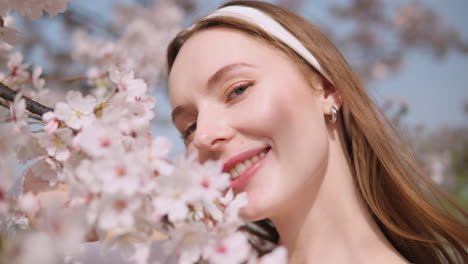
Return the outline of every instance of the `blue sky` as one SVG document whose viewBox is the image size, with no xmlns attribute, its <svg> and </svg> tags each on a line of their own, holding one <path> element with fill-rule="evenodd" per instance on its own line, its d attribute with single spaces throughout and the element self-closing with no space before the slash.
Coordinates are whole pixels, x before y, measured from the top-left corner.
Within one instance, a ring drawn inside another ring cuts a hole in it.
<svg viewBox="0 0 468 264">
<path fill-rule="evenodd" d="M 405 96 L 408 100 L 411 106 L 410 111 L 405 120 L 408 123 L 418 123 L 423 124 L 430 128 L 436 128 L 442 126 L 468 126 L 468 118 L 463 111 L 463 103 L 468 101 L 468 54 L 464 55 L 450 53 L 445 59 L 437 61 L 427 55 L 420 52 L 411 52 L 407 58 L 405 67 L 390 79 L 376 83 L 373 88 L 377 90 L 382 96 Z M 449 25 L 456 27 L 464 40 L 468 41 L 468 17 L 465 12 L 468 10 L 468 1 L 462 0 L 439 1 L 437 0 L 424 0 L 422 2 L 435 9 Z"/>
</svg>

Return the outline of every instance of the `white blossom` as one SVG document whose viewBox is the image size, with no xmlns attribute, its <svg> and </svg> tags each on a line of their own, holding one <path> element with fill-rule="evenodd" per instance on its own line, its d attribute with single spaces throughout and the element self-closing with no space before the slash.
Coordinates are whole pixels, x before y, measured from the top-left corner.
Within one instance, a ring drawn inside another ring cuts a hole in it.
<svg viewBox="0 0 468 264">
<path fill-rule="evenodd" d="M 60 102 L 56 104 L 56 108 L 54 112 L 56 116 L 59 120 L 63 121 L 70 127 L 74 129 L 80 129 L 84 125 L 90 124 L 95 118 L 94 112 L 96 105 L 96 99 L 90 95 L 83 98 L 82 93 L 75 91 L 69 91 L 66 96 L 67 103 Z"/>
<path fill-rule="evenodd" d="M 106 194 L 115 194 L 119 193 L 130 196 L 135 194 L 138 190 L 142 188 L 142 177 L 145 172 L 143 166 L 135 166 L 138 162 L 138 157 L 135 155 L 127 155 L 116 158 L 100 161 L 95 164 L 97 167 L 96 171 L 99 171 L 102 183 L 102 192 Z"/>
<path fill-rule="evenodd" d="M 61 128 L 50 134 L 43 134 L 39 136 L 39 144 L 47 151 L 48 155 L 53 157 L 60 161 L 64 161 L 69 158 L 70 154 L 69 146 L 70 146 L 73 135 L 72 131 L 68 128 Z"/>
<path fill-rule="evenodd" d="M 147 86 L 145 82 L 141 79 L 136 79 L 134 76 L 134 72 L 129 70 L 119 71 L 114 67 L 109 70 L 110 80 L 116 84 L 119 92 L 125 92 L 127 96 L 128 100 L 140 100 L 145 94 L 147 90 Z"/>
<path fill-rule="evenodd" d="M 47 123 L 46 124 L 44 127 L 45 132 L 48 134 L 52 134 L 59 126 L 59 121 L 54 113 L 54 112 L 51 111 L 46 113 L 42 116 L 43 121 Z"/>
<path fill-rule="evenodd" d="M 210 241 L 210 233 L 205 224 L 198 222 L 190 224 L 183 224 L 179 226 L 171 232 L 170 239 L 165 246 L 165 248 L 168 253 L 175 252 L 178 257 L 178 263 L 184 264 L 185 263 L 189 264 L 196 263 L 200 258 L 204 250 L 204 246 Z"/>
<path fill-rule="evenodd" d="M 55 161 L 48 157 L 46 157 L 39 160 L 33 165 L 31 166 L 30 170 L 33 175 L 42 179 L 48 182 L 52 185 L 56 185 L 55 184 L 58 180 L 57 171 L 56 171 L 58 167 Z"/>
<path fill-rule="evenodd" d="M 284 246 L 279 246 L 276 248 L 271 252 L 261 257 L 259 261 L 258 260 L 258 264 L 284 264 L 288 263 L 288 259 L 287 250 Z"/>
<path fill-rule="evenodd" d="M 234 197 L 232 189 L 229 189 L 225 196 L 221 199 L 220 200 L 221 204 L 225 207 L 224 210 L 224 222 L 236 223 L 240 224 L 243 220 L 240 218 L 239 213 L 240 209 L 246 206 L 248 202 L 247 194 L 245 192 L 241 193 L 238 194 Z"/>
<path fill-rule="evenodd" d="M 40 78 L 40 77 L 42 73 L 42 68 L 39 66 L 38 66 L 34 68 L 31 78 L 32 78 L 32 83 L 34 88 L 35 88 L 39 91 L 41 91 L 43 89 L 45 82 L 46 81 L 42 78 Z"/>
<path fill-rule="evenodd" d="M 0 80 L 5 84 L 9 85 L 13 85 L 17 81 L 21 81 L 26 80 L 28 79 L 30 75 L 28 71 L 29 64 L 25 63 L 23 63 L 23 57 L 21 53 L 17 52 L 13 52 L 10 56 L 7 65 L 8 70 L 8 74 L 6 75 L 0 76 Z"/>
<path fill-rule="evenodd" d="M 85 70 L 87 85 L 93 87 L 85 97 L 78 91 L 69 91 L 63 100 L 57 101 L 45 86 L 40 65 L 31 70 L 19 52 L 12 52 L 12 47 L 0 40 L 0 60 L 8 61 L 5 72 L 0 72 L 0 81 L 30 98 L 46 105 L 55 105 L 55 110 L 44 114 L 41 121 L 28 120 L 25 101 L 19 93 L 10 107 L 10 114 L 1 117 L 0 141 L 0 227 L 2 234 L 16 234 L 4 252 L 8 260 L 17 263 L 41 263 L 74 262 L 72 254 L 77 253 L 86 235 L 95 234 L 106 239 L 108 247 L 116 247 L 137 264 L 149 262 L 151 235 L 156 229 L 162 231 L 167 237 L 165 244 L 166 254 L 177 256 L 179 263 L 194 263 L 198 261 L 213 263 L 245 263 L 253 254 L 245 234 L 238 231 L 244 223 L 238 211 L 247 204 L 247 195 L 242 193 L 235 196 L 231 190 L 221 197 L 230 184 L 229 174 L 222 173 L 222 163 L 211 160 L 199 165 L 195 155 L 179 158 L 175 163 L 168 159 L 171 145 L 168 139 L 161 137 L 151 138 L 150 123 L 154 116 L 155 98 L 149 94 L 148 87 L 157 84 L 164 68 L 167 43 L 179 29 L 179 24 L 183 17 L 183 9 L 168 0 L 160 2 L 147 8 L 120 9 L 116 21 L 126 18 L 122 26 L 123 35 L 114 41 L 90 39 L 84 31 L 76 33 L 73 56 L 88 64 Z M 12 11 L 35 18 L 47 11 L 51 16 L 63 11 L 70 0 L 7 0 L 0 7 L 0 16 Z M 17 161 L 31 167 L 24 169 L 23 184 L 25 193 L 19 195 L 14 206 L 10 201 Z M 14 32 L 10 25 L 12 19 L 4 18 L 4 26 L 0 28 L 0 39 L 9 41 Z M 266 263 L 287 259 L 280 249 L 261 259 Z M 32 230 L 25 215 L 35 215 Z M 165 256 L 157 260 L 165 261 Z"/>
<path fill-rule="evenodd" d="M 219 241 L 212 246 L 207 248 L 204 253 L 206 257 L 210 262 L 215 263 L 237 264 L 244 263 L 248 259 L 250 250 L 247 235 L 241 232 L 236 232 L 231 234 L 225 238 Z"/>
<path fill-rule="evenodd" d="M 11 118 L 13 121 L 14 127 L 13 125 L 13 130 L 17 133 L 26 128 L 28 125 L 27 119 L 28 117 L 26 110 L 26 105 L 24 97 L 23 99 L 21 93 L 18 93 L 15 97 L 14 101 L 11 105 L 10 108 Z"/>
<path fill-rule="evenodd" d="M 221 196 L 223 191 L 230 186 L 230 177 L 228 173 L 222 173 L 222 163 L 218 161 L 207 160 L 202 166 L 197 166 L 197 169 L 194 168 L 194 176 L 197 183 L 196 187 L 200 190 L 197 192 L 200 196 L 199 199 L 206 202 L 210 202 Z"/>
<path fill-rule="evenodd" d="M 101 157 L 107 154 L 114 153 L 119 150 L 122 137 L 117 131 L 110 126 L 107 126 L 104 124 L 96 122 L 93 125 L 85 126 L 79 136 L 78 143 L 80 149 L 95 157 Z"/>
<path fill-rule="evenodd" d="M 130 259 L 133 263 L 138 264 L 147 264 L 149 259 L 150 253 L 150 246 L 147 244 L 146 244 L 139 243 L 134 245 L 135 247 L 135 251 L 133 255 Z"/>
<path fill-rule="evenodd" d="M 128 199 L 132 197 L 118 196 L 108 197 L 102 207 L 100 217 L 99 215 L 98 227 L 104 230 L 111 230 L 117 234 L 122 233 L 128 232 L 134 228 L 135 222 L 135 212 L 139 210 L 141 205 L 139 199 Z"/>
<path fill-rule="evenodd" d="M 18 198 L 18 209 L 19 209 L 23 212 L 29 215 L 34 215 L 39 209 L 39 200 L 30 192 L 27 193 L 22 195 Z"/>
<path fill-rule="evenodd" d="M 157 195 L 153 201 L 153 205 L 158 214 L 162 215 L 167 214 L 169 219 L 171 222 L 180 221 L 187 217 L 189 211 L 188 204 L 196 201 L 198 190 L 195 185 L 196 183 L 190 169 L 194 168 L 194 157 L 182 158 L 184 157 L 179 157 L 173 172 L 169 175 L 159 175 L 156 179 L 156 189 Z"/>
</svg>

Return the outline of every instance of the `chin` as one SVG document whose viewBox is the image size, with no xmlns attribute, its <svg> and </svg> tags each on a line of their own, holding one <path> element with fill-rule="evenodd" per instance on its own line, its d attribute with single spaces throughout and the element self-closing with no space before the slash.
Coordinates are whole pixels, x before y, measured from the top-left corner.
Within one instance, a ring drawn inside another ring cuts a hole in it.
<svg viewBox="0 0 468 264">
<path fill-rule="evenodd" d="M 240 215 L 244 220 L 253 222 L 254 221 L 258 221 L 263 219 L 268 218 L 272 215 L 271 213 L 271 209 L 268 205 L 268 201 L 262 201 L 259 199 L 250 199 L 251 195 L 249 195 L 249 202 L 245 207 L 240 209 Z"/>
<path fill-rule="evenodd" d="M 252 222 L 261 220 L 266 218 L 267 217 L 262 217 L 258 212 L 258 210 L 251 209 L 248 204 L 247 206 L 241 209 L 240 212 L 240 216 L 246 221 Z"/>
</svg>

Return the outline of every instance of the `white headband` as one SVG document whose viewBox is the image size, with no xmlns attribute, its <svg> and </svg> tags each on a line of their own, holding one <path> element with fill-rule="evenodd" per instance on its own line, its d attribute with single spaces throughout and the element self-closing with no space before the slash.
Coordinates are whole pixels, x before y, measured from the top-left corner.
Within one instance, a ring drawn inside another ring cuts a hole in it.
<svg viewBox="0 0 468 264">
<path fill-rule="evenodd" d="M 258 26 L 271 35 L 278 39 L 297 53 L 326 78 L 329 82 L 334 83 L 321 65 L 308 49 L 292 34 L 287 30 L 278 22 L 270 16 L 254 8 L 245 6 L 234 5 L 221 8 L 204 18 L 224 16 L 222 17 L 228 17 L 239 18 L 253 24 Z M 345 129 L 349 134 L 349 111 L 343 102 L 342 106 Z M 196 25 L 192 25 L 189 29 L 193 28 Z"/>
<path fill-rule="evenodd" d="M 333 83 L 329 76 L 317 60 L 305 47 L 299 40 L 274 19 L 268 15 L 252 7 L 240 6 L 228 6 L 219 9 L 205 18 L 220 16 L 222 16 L 239 18 L 258 26 L 270 34 L 278 39 L 297 53 L 319 72 L 329 81 Z"/>
</svg>

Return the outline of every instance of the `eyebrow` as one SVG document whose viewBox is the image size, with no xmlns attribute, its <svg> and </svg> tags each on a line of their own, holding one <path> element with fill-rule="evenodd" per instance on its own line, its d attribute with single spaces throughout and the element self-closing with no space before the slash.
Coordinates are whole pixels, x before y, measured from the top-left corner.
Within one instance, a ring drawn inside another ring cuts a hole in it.
<svg viewBox="0 0 468 264">
<path fill-rule="evenodd" d="M 224 66 L 215 72 L 208 80 L 206 86 L 208 88 L 212 88 L 224 78 L 226 74 L 240 67 L 254 67 L 253 65 L 246 63 L 233 63 Z M 179 115 L 184 112 L 186 107 L 182 105 L 175 107 L 171 114 L 172 121 L 174 122 L 178 115 Z"/>
<path fill-rule="evenodd" d="M 246 63 L 234 63 L 226 65 L 218 70 L 208 79 L 207 84 L 206 86 L 210 88 L 211 87 L 216 86 L 214 85 L 221 81 L 226 74 L 240 67 L 254 67 L 253 65 Z"/>
</svg>

